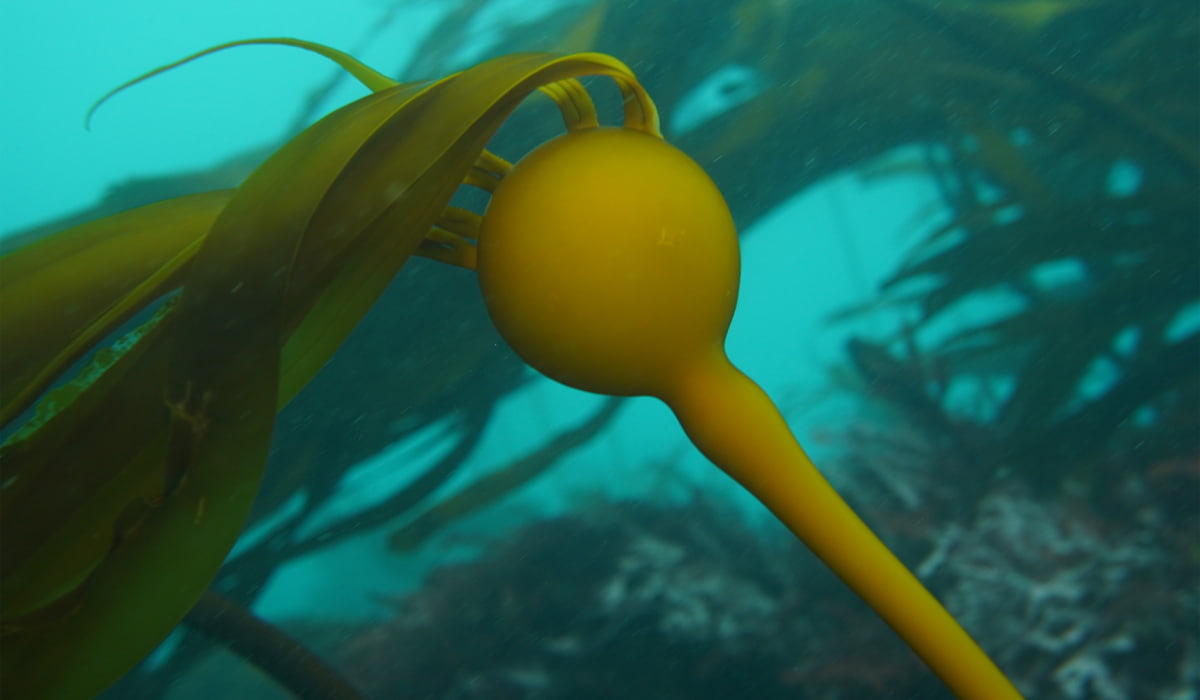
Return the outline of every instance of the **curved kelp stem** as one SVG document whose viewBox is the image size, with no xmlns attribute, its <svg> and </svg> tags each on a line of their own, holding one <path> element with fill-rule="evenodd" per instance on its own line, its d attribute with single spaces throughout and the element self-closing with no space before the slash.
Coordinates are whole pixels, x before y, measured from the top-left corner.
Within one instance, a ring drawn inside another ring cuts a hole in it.
<svg viewBox="0 0 1200 700">
<path fill-rule="evenodd" d="M 891 626 L 960 698 L 1018 698 L 1010 683 L 959 624 L 863 522 L 816 469 L 765 392 L 718 353 L 712 353 L 679 378 L 676 388 L 664 397 L 699 450 L 754 495 Z"/>
<path fill-rule="evenodd" d="M 339 674 L 318 657 L 291 637 L 258 617 L 242 606 L 208 589 L 183 620 L 188 627 L 213 641 L 218 642 L 268 674 L 300 700 L 362 700 L 362 696 Z"/>
<path fill-rule="evenodd" d="M 268 39 L 237 42 L 286 44 L 315 51 L 338 62 L 375 91 L 322 119 L 281 148 L 234 191 L 171 200 L 60 233 L 4 257 L 0 307 L 23 312 L 2 318 L 6 348 L 21 371 L 0 373 L 0 393 L 12 430 L 0 453 L 0 695 L 68 700 L 95 696 L 152 650 L 200 597 L 241 531 L 262 476 L 276 414 L 325 363 L 436 225 L 469 231 L 471 223 L 446 208 L 459 185 L 506 169 L 483 151 L 492 135 L 523 99 L 543 86 L 586 75 L 610 75 L 625 93 L 629 127 L 657 134 L 655 107 L 626 66 L 603 54 L 504 56 L 435 82 L 397 85 L 341 53 L 306 42 Z M 106 348 L 104 336 L 158 305 L 151 319 Z M 28 401 L 53 382 L 65 381 L 38 402 L 32 419 L 16 429 Z M 65 375 L 73 359 L 94 350 L 93 359 L 75 376 Z M 585 111 L 589 104 L 566 91 L 561 97 Z"/>
<path fill-rule="evenodd" d="M 722 348 L 736 302 L 740 255 L 732 218 L 718 190 L 699 166 L 662 140 L 629 130 L 584 128 L 547 142 L 517 163 L 496 188 L 480 228 L 477 269 L 486 304 L 501 334 L 526 361 L 555 380 L 586 390 L 607 394 L 656 396 L 669 404 L 698 448 L 757 497 L 888 622 L 959 696 L 972 700 L 1010 700 L 1021 695 L 959 625 L 844 502 L 817 471 L 766 394 L 729 363 Z"/>
</svg>

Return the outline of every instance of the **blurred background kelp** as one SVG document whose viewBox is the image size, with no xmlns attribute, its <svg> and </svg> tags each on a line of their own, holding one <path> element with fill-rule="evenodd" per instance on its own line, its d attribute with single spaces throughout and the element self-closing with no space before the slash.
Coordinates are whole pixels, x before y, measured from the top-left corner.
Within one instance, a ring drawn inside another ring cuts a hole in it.
<svg viewBox="0 0 1200 700">
<path fill-rule="evenodd" d="M 666 137 L 698 160 L 719 183 L 743 232 L 786 200 L 836 174 L 921 177 L 935 183 L 940 200 L 917 225 L 922 232 L 871 302 L 845 311 L 831 324 L 875 317 L 886 331 L 852 338 L 829 378 L 858 402 L 853 421 L 828 432 L 835 483 L 1025 691 L 1036 697 L 1196 697 L 1200 683 L 1200 167 L 1200 13 L 1188 0 L 643 0 L 552 3 L 534 18 L 500 23 L 489 0 L 459 0 L 406 65 L 376 67 L 404 79 L 442 75 L 492 56 L 521 50 L 604 51 L 630 64 L 667 117 Z M 330 659 L 373 697 L 878 697 L 881 691 L 935 698 L 945 692 L 866 610 L 780 532 L 757 532 L 737 513 L 688 488 L 660 505 L 596 501 L 490 545 L 488 555 L 439 572 L 377 624 L 289 623 L 290 631 Z M 603 429 L 617 404 L 449 497 L 440 490 L 475 448 L 499 402 L 526 381 L 521 365 L 497 338 L 472 285 L 446 283 L 462 272 L 419 260 L 411 262 L 329 366 L 279 417 L 269 472 L 253 516 L 254 539 L 240 544 L 213 588 L 248 607 L 287 562 L 379 528 L 403 551 L 524 486 Z M 358 511 L 313 522 L 356 464 L 433 425 L 453 440 L 430 468 Z M 254 682 L 211 669 L 204 638 L 182 631 L 165 652 L 109 693 L 115 699 L 212 692 L 215 684 Z M 95 208 L 7 239 L 5 245 L 164 197 L 237 184 L 277 143 L 218 168 L 118 184 Z M 493 149 L 512 159 L 558 132 L 544 105 L 530 105 L 504 126 Z M 806 299 L 778 299 L 780 313 Z M 297 130 L 315 115 L 297 114 Z"/>
</svg>

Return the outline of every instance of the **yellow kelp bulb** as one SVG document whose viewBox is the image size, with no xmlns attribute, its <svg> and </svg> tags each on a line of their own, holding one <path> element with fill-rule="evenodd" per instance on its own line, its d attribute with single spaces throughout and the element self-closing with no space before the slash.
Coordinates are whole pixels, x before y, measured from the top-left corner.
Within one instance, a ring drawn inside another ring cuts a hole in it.
<svg viewBox="0 0 1200 700">
<path fill-rule="evenodd" d="M 553 379 L 584 390 L 617 395 L 663 395 L 678 372 L 708 350 L 720 352 L 736 301 L 740 265 L 734 224 L 722 196 L 702 168 L 681 151 L 651 135 L 630 129 L 595 128 L 571 132 L 545 143 L 522 159 L 503 179 L 492 196 L 480 229 L 477 270 L 487 308 L 502 335 L 526 362 Z"/>
<path fill-rule="evenodd" d="M 750 491 L 888 622 L 961 698 L 973 700 L 1013 700 L 1021 696 L 957 622 L 857 516 L 815 468 L 766 393 L 728 361 L 723 346 L 736 300 L 740 264 L 735 230 L 724 199 L 701 168 L 681 152 L 652 135 L 625 129 L 577 130 L 544 144 L 519 162 L 498 184 L 480 227 L 476 267 L 487 306 L 500 333 L 529 364 L 564 384 L 600 393 L 656 396 L 667 402 L 699 450 Z"/>
</svg>

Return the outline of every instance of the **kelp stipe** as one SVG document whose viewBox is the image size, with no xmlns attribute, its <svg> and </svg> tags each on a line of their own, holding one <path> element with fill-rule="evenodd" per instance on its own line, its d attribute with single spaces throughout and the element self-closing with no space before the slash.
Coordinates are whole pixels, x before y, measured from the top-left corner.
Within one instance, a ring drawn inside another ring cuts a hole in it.
<svg viewBox="0 0 1200 700">
<path fill-rule="evenodd" d="M 695 162 L 661 140 L 654 105 L 627 67 L 604 54 L 506 56 L 432 83 L 397 85 L 338 51 L 284 38 L 233 43 L 283 43 L 315 51 L 345 67 L 375 92 L 327 116 L 283 147 L 235 191 L 166 202 L 50 237 L 4 259 L 22 273 L 0 282 L 0 296 L 19 288 L 33 310 L 4 329 L 25 343 L 0 395 L 13 418 L 75 359 L 139 310 L 168 293 L 178 296 L 67 393 L 42 402 L 40 423 L 2 446 L 3 597 L 3 690 L 18 697 L 88 698 L 120 676 L 169 632 L 207 586 L 240 530 L 261 476 L 275 413 L 317 372 L 412 253 L 478 269 L 487 305 L 502 333 L 529 363 L 564 383 L 601 393 L 654 395 L 668 402 L 697 446 L 766 504 L 894 627 L 963 698 L 1014 698 L 1017 692 L 963 631 L 819 476 L 764 393 L 726 360 L 722 343 L 736 300 L 739 266 L 734 226 L 720 194 Z M 501 122 L 535 89 L 558 102 L 569 132 L 535 150 L 513 168 L 484 149 Z M 573 78 L 584 75 L 612 76 L 624 94 L 625 128 L 601 129 L 586 90 Z M 88 266 L 87 244 L 98 240 L 113 242 L 139 261 L 133 274 Z M 495 193 L 483 218 L 447 205 L 464 182 Z M 90 302 L 68 318 L 47 313 L 63 297 Z M 58 487 L 65 478 L 82 486 L 66 494 Z M 169 221 L 176 235 L 157 239 Z"/>
<path fill-rule="evenodd" d="M 626 129 L 577 130 L 543 145 L 520 161 L 493 192 L 479 235 L 478 273 L 485 300 L 502 335 L 526 361 L 556 381 L 598 393 L 657 396 L 670 406 L 696 447 L 759 499 L 891 625 L 957 695 L 967 699 L 1019 698 L 1019 693 L 962 628 L 847 505 L 817 471 L 766 394 L 727 360 L 723 345 L 736 302 L 739 273 L 738 244 L 732 218 L 717 188 L 693 160 L 659 139 Z"/>
</svg>

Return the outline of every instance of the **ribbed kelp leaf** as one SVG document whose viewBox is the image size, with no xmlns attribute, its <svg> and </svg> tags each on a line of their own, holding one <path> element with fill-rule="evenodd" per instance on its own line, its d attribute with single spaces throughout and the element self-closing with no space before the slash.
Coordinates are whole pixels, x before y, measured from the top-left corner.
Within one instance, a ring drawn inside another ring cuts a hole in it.
<svg viewBox="0 0 1200 700">
<path fill-rule="evenodd" d="M 325 363 L 441 216 L 455 190 L 474 169 L 490 136 L 527 94 L 549 83 L 595 74 L 613 77 L 625 94 L 626 126 L 657 134 L 655 107 L 624 65 L 608 56 L 527 54 L 498 58 L 435 83 L 398 86 L 337 51 L 295 40 L 254 40 L 308 48 L 340 63 L 377 92 L 330 114 L 283 147 L 225 201 L 206 200 L 219 214 L 197 243 L 198 215 L 161 250 L 130 249 L 138 263 L 120 261 L 138 273 L 124 290 L 110 291 L 88 318 L 54 326 L 37 348 L 48 360 L 26 359 L 30 371 L 51 375 L 65 364 L 53 338 L 77 353 L 91 348 L 117 320 L 95 325 L 113 305 L 136 309 L 175 286 L 181 291 L 127 339 L 104 352 L 70 384 L 45 396 L 36 419 L 0 448 L 0 528 L 4 530 L 2 691 L 15 697 L 79 698 L 92 696 L 120 676 L 162 640 L 209 584 L 244 523 L 262 476 L 275 414 Z M 35 259 L 57 275 L 56 260 L 87 270 L 91 260 L 79 241 L 118 236 L 147 241 L 163 223 L 153 215 L 131 213 L 55 237 Z M 42 295 L 53 293 L 52 276 L 28 288 Z M 176 202 L 162 211 L 185 211 L 188 202 Z"/>
</svg>

